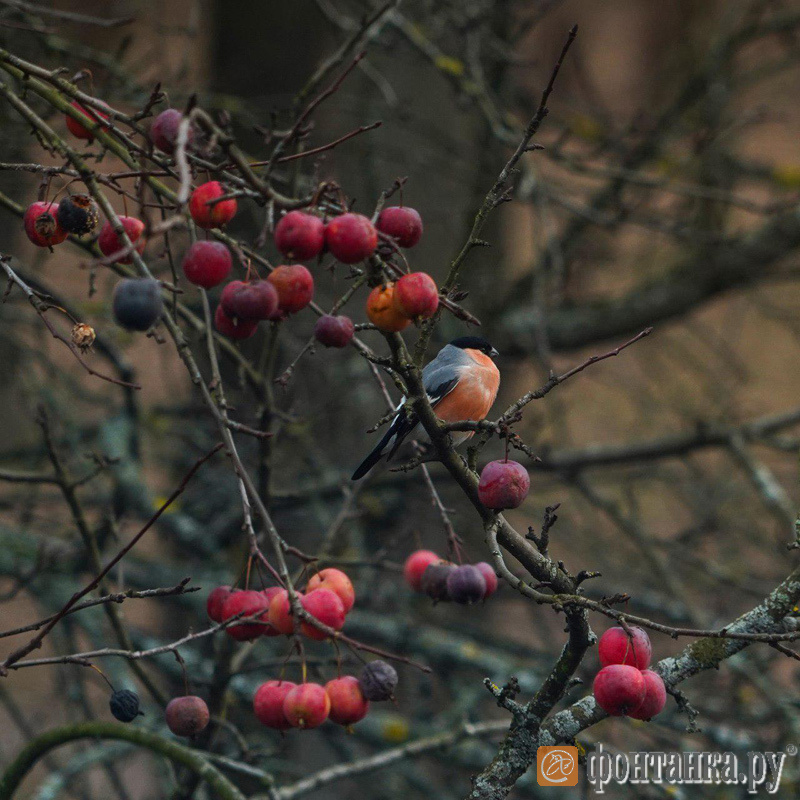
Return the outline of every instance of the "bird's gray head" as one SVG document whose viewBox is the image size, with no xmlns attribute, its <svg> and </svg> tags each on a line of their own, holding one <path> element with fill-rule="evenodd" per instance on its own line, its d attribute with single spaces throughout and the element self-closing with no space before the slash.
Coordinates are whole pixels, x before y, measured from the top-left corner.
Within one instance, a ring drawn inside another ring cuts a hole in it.
<svg viewBox="0 0 800 800">
<path fill-rule="evenodd" d="M 484 338 L 476 336 L 464 336 L 452 340 L 449 344 L 454 347 L 462 349 L 470 349 L 477 350 L 493 358 L 499 355 L 498 351 Z"/>
</svg>

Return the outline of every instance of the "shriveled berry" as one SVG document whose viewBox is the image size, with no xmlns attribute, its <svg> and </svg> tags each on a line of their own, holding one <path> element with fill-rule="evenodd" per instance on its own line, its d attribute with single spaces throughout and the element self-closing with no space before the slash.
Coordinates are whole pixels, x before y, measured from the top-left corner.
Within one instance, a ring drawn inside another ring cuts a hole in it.
<svg viewBox="0 0 800 800">
<path fill-rule="evenodd" d="M 232 267 L 232 261 L 229 249 L 223 243 L 207 240 L 200 240 L 191 245 L 184 257 L 182 267 L 187 280 L 196 285 L 208 289 L 218 285 L 228 276 Z"/>
<path fill-rule="evenodd" d="M 58 206 L 51 202 L 34 202 L 27 208 L 23 217 L 23 223 L 25 232 L 31 242 L 38 247 L 51 247 L 64 241 L 69 233 L 61 227 L 57 220 L 57 214 Z"/>
<path fill-rule="evenodd" d="M 221 305 L 216 308 L 214 322 L 216 329 L 222 334 L 234 340 L 242 340 L 250 337 L 256 332 L 258 325 L 258 321 L 244 320 L 228 317 Z"/>
<path fill-rule="evenodd" d="M 354 335 L 354 323 L 349 317 L 343 316 L 323 315 L 317 321 L 314 328 L 314 334 L 316 339 L 322 344 L 327 347 L 342 348 L 346 347 L 351 341 Z"/>
<path fill-rule="evenodd" d="M 440 562 L 429 564 L 422 574 L 421 583 L 421 590 L 436 602 L 450 601 L 447 586 L 447 581 L 450 574 L 455 568 L 454 564 L 444 561 L 438 561 Z"/>
<path fill-rule="evenodd" d="M 286 257 L 295 260 L 306 260 L 316 257 L 322 251 L 324 244 L 325 226 L 320 218 L 298 210 L 294 210 L 286 214 L 276 225 L 274 237 L 276 247 Z"/>
<path fill-rule="evenodd" d="M 73 101 L 70 106 L 83 114 L 93 122 L 99 125 L 99 129 L 108 130 L 108 125 L 102 123 L 109 119 L 108 115 L 94 108 L 86 108 L 77 101 Z M 78 138 L 86 140 L 90 143 L 94 140 L 95 134 L 81 122 L 67 114 L 66 117 L 66 125 L 71 134 Z"/>
<path fill-rule="evenodd" d="M 530 479 L 527 471 L 523 465 L 515 461 L 509 460 L 499 460 L 488 463 L 481 472 L 478 490 L 478 494 L 481 501 L 487 508 L 494 510 L 510 509 L 517 508 L 524 500 L 530 490 Z"/>
<path fill-rule="evenodd" d="M 277 267 L 269 274 L 268 279 L 277 290 L 279 309 L 285 314 L 291 314 L 299 312 L 311 302 L 314 292 L 314 280 L 308 269 L 302 265 L 296 264 L 294 265 L 281 265 Z"/>
<path fill-rule="evenodd" d="M 219 181 L 210 181 L 199 186 L 193 191 L 189 203 L 190 214 L 197 225 L 204 229 L 209 229 L 222 227 L 231 221 L 237 212 L 238 205 L 235 197 L 221 200 L 228 192 Z"/>
<path fill-rule="evenodd" d="M 208 617 L 213 621 L 218 623 L 224 620 L 223 612 L 224 604 L 232 593 L 231 586 L 218 586 L 209 593 L 207 600 L 206 608 Z"/>
<path fill-rule="evenodd" d="M 420 215 L 415 209 L 403 206 L 384 208 L 379 215 L 376 226 L 379 231 L 393 238 L 397 243 L 399 247 L 406 248 L 414 247 L 420 240 L 423 230 L 423 225 Z"/>
<path fill-rule="evenodd" d="M 96 202 L 87 194 L 66 195 L 59 204 L 57 214 L 58 223 L 63 230 L 79 236 L 93 232 L 99 223 L 99 212 Z"/>
<path fill-rule="evenodd" d="M 111 695 L 109 702 L 110 711 L 115 718 L 122 722 L 128 723 L 132 721 L 138 716 L 144 713 L 140 711 L 138 694 L 130 690 L 115 690 Z"/>
<path fill-rule="evenodd" d="M 291 606 L 287 590 L 281 589 L 270 599 L 269 612 L 269 621 L 275 630 L 279 633 L 290 635 L 294 632 L 295 624 L 295 618 L 291 611 Z"/>
<path fill-rule="evenodd" d="M 367 259 L 376 249 L 378 240 L 377 232 L 368 218 L 362 215 L 353 213 L 345 213 L 329 222 L 325 227 L 325 242 L 330 252 L 342 263 L 351 264 Z"/>
<path fill-rule="evenodd" d="M 288 730 L 291 726 L 284 712 L 284 701 L 289 692 L 296 687 L 295 683 L 283 680 L 270 680 L 261 685 L 255 693 L 253 700 L 254 714 L 262 725 L 278 730 Z"/>
<path fill-rule="evenodd" d="M 163 304 L 160 285 L 157 280 L 146 278 L 138 279 L 123 279 L 116 285 L 112 299 L 112 310 L 117 323 L 128 330 L 147 331 L 160 317 L 163 309 Z"/>
<path fill-rule="evenodd" d="M 104 256 L 111 256 L 125 247 L 109 221 L 105 221 L 98 238 L 98 245 Z M 143 252 L 145 245 L 145 240 L 140 238 L 144 230 L 144 223 L 139 219 L 120 215 L 119 219 L 127 236 L 139 254 Z M 130 264 L 133 257 L 129 254 L 115 259 L 113 263 Z"/>
<path fill-rule="evenodd" d="M 375 660 L 365 665 L 359 679 L 360 685 L 365 698 L 372 701 L 381 701 L 393 699 L 398 682 L 398 676 L 396 670 L 388 663 L 382 660 Z"/>
<path fill-rule="evenodd" d="M 250 641 L 262 635 L 266 626 L 259 621 L 267 622 L 268 605 L 266 597 L 261 592 L 253 590 L 244 590 L 232 593 L 224 603 L 222 612 L 224 622 L 240 614 L 244 617 L 254 617 L 260 622 L 248 622 L 231 625 L 225 629 L 227 634 L 238 641 Z"/>
<path fill-rule="evenodd" d="M 484 579 L 487 588 L 483 599 L 487 599 L 497 591 L 499 581 L 496 573 L 493 567 L 486 562 L 478 562 L 475 566 L 481 573 Z"/>
<path fill-rule="evenodd" d="M 625 664 L 643 670 L 647 669 L 650 663 L 652 652 L 651 642 L 646 631 L 639 626 L 629 626 L 631 636 L 621 627 L 613 627 L 607 630 L 601 637 L 598 644 L 598 654 L 600 662 L 603 667 L 613 664 Z"/>
<path fill-rule="evenodd" d="M 484 599 L 486 591 L 486 583 L 480 570 L 472 565 L 466 564 L 458 566 L 450 572 L 447 578 L 447 593 L 450 599 L 454 602 L 465 605 L 476 603 Z"/>
<path fill-rule="evenodd" d="M 439 303 L 438 290 L 434 281 L 430 276 L 422 272 L 416 272 L 401 276 L 395 285 L 393 296 L 393 303 L 400 314 L 413 319 L 428 319 L 436 313 Z"/>
<path fill-rule="evenodd" d="M 399 310 L 393 301 L 395 289 L 395 284 L 380 285 L 373 288 L 367 298 L 366 309 L 369 320 L 380 330 L 386 332 L 400 332 L 410 324 L 410 318 Z"/>
<path fill-rule="evenodd" d="M 353 676 L 344 676 L 330 681 L 324 686 L 330 700 L 330 707 L 329 718 L 335 723 L 346 726 L 354 724 L 364 718 L 369 710 L 369 701 L 365 698 L 358 679 Z"/>
<path fill-rule="evenodd" d="M 259 280 L 250 282 L 232 281 L 225 286 L 220 297 L 220 304 L 228 316 L 240 320 L 268 320 L 273 318 L 278 309 L 278 295 L 273 285 L 269 281 Z"/>
<path fill-rule="evenodd" d="M 348 613 L 353 607 L 355 600 L 355 592 L 351 581 L 348 575 L 341 570 L 334 568 L 327 568 L 320 571 L 310 578 L 305 591 L 308 593 L 320 588 L 332 591 L 339 597 L 343 604 L 345 613 Z"/>
<path fill-rule="evenodd" d="M 615 664 L 603 668 L 596 675 L 593 685 L 593 691 L 595 699 L 602 709 L 612 716 L 624 716 L 638 708 L 645 698 L 646 688 L 645 680 L 642 676 L 642 672 L 634 667 L 619 664 Z"/>
<path fill-rule="evenodd" d="M 326 588 L 318 588 L 301 597 L 301 605 L 305 611 L 320 622 L 336 631 L 340 630 L 344 625 L 346 613 L 344 604 L 336 593 Z M 310 623 L 303 621 L 301 625 L 301 632 L 309 638 L 320 641 L 328 638 L 328 634 Z"/>
<path fill-rule="evenodd" d="M 660 675 L 652 670 L 643 670 L 641 673 L 645 683 L 645 697 L 641 704 L 628 714 L 631 718 L 648 721 L 659 714 L 663 709 L 666 703 L 666 690 L 664 682 Z"/>
<path fill-rule="evenodd" d="M 406 559 L 403 570 L 404 578 L 409 586 L 416 591 L 422 591 L 421 585 L 423 574 L 428 566 L 441 561 L 440 556 L 429 550 L 418 550 L 413 553 Z"/>
<path fill-rule="evenodd" d="M 169 155 L 174 154 L 177 144 L 180 124 L 184 115 L 176 109 L 169 108 L 163 111 L 154 119 L 150 129 L 150 138 L 155 147 Z M 194 137 L 194 129 L 190 124 L 187 136 L 187 146 L 192 144 Z"/>
<path fill-rule="evenodd" d="M 290 690 L 285 697 L 283 707 L 284 713 L 291 726 L 303 729 L 310 729 L 318 727 L 328 718 L 331 702 L 323 686 L 315 683 L 304 683 Z"/>
<path fill-rule="evenodd" d="M 209 710 L 205 701 L 197 696 L 190 695 L 171 699 L 166 708 L 165 715 L 167 725 L 173 734 L 186 737 L 194 735 L 205 729 L 209 721 Z"/>
</svg>

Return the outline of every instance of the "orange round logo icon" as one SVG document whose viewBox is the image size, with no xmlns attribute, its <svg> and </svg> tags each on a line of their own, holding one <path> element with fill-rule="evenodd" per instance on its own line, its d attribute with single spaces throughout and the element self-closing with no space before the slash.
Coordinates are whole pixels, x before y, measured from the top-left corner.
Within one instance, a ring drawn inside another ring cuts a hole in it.
<svg viewBox="0 0 800 800">
<path fill-rule="evenodd" d="M 576 746 L 542 746 L 537 749 L 537 780 L 540 786 L 560 786 L 571 787 L 577 785 L 578 777 L 578 751 Z"/>
</svg>

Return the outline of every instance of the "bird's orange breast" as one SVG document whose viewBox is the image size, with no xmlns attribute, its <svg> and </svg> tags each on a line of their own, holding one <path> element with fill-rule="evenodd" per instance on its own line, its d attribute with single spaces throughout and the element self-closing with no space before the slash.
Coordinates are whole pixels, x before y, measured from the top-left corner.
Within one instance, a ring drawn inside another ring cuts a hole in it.
<svg viewBox="0 0 800 800">
<path fill-rule="evenodd" d="M 464 349 L 475 363 L 464 369 L 456 386 L 435 407 L 436 416 L 446 422 L 455 422 L 469 420 L 481 420 L 486 417 L 494 402 L 499 388 L 500 374 L 493 360 L 478 350 Z"/>
</svg>

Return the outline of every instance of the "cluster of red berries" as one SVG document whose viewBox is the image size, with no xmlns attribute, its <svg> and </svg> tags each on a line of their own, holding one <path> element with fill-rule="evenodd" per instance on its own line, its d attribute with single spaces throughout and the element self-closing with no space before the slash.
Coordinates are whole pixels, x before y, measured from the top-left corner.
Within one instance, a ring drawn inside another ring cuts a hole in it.
<svg viewBox="0 0 800 800">
<path fill-rule="evenodd" d="M 317 728 L 329 719 L 333 722 L 345 726 L 350 726 L 362 720 L 368 713 L 371 701 L 380 701 L 393 699 L 398 677 L 393 667 L 384 661 L 378 660 L 366 664 L 359 679 L 349 675 L 336 678 L 323 685 L 311 682 L 298 684 L 284 680 L 269 680 L 258 688 L 253 699 L 254 716 L 265 726 L 282 731 L 292 728 L 308 729 Z"/>
<path fill-rule="evenodd" d="M 530 487 L 530 477 L 524 466 L 518 462 L 506 459 L 489 462 L 483 469 L 480 476 L 478 490 L 479 499 L 488 508 L 494 510 L 512 509 L 519 507 L 528 494 Z"/>
<path fill-rule="evenodd" d="M 485 562 L 457 565 L 443 559 L 431 550 L 417 550 L 406 559 L 403 572 L 406 582 L 414 591 L 426 594 L 435 602 L 445 602 L 450 601 L 465 605 L 476 603 L 486 599 L 494 594 L 498 587 L 498 578 L 491 565 Z"/>
<path fill-rule="evenodd" d="M 662 711 L 666 702 L 666 690 L 662 677 L 649 668 L 652 650 L 648 634 L 641 628 L 634 626 L 629 628 L 630 634 L 621 627 L 613 627 L 606 631 L 599 641 L 598 652 L 602 668 L 596 675 L 593 685 L 594 699 L 607 714 L 614 716 L 627 716 L 641 720 L 650 720 Z"/>
</svg>

